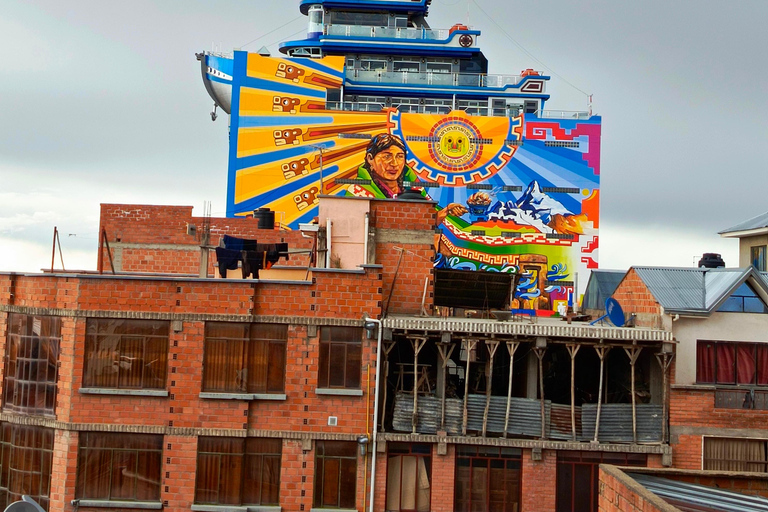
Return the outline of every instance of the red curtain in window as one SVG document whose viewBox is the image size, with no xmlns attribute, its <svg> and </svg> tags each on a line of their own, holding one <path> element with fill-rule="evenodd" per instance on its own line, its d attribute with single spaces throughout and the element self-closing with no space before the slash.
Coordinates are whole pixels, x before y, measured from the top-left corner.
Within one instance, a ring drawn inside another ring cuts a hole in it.
<svg viewBox="0 0 768 512">
<path fill-rule="evenodd" d="M 737 344 L 737 384 L 754 384 L 755 382 L 756 365 L 755 356 L 755 345 L 751 344 Z"/>
<path fill-rule="evenodd" d="M 735 354 L 734 345 L 722 343 L 723 344 L 718 343 L 716 346 L 717 360 L 717 383 L 730 384 L 736 384 L 735 363 Z"/>
<path fill-rule="evenodd" d="M 697 347 L 697 383 L 715 383 L 715 344 L 699 341 Z"/>
<path fill-rule="evenodd" d="M 768 385 L 768 345 L 762 344 L 758 344 L 756 348 L 757 376 L 757 385 Z"/>
</svg>

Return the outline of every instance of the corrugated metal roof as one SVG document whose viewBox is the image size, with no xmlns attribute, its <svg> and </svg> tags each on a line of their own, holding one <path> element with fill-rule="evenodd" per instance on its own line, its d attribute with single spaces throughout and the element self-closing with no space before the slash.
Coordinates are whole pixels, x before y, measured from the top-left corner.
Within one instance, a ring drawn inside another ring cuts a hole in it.
<svg viewBox="0 0 768 512">
<path fill-rule="evenodd" d="M 517 321 L 504 321 L 453 317 L 449 318 L 399 316 L 389 316 L 382 321 L 383 327 L 387 328 L 420 331 L 454 332 L 460 337 L 463 332 L 476 336 L 493 334 L 502 335 L 539 336 L 554 338 L 579 338 L 601 340 L 631 340 L 655 342 L 673 341 L 674 337 L 670 331 L 642 328 L 621 328 L 609 326 L 592 326 L 582 323 L 568 324 L 564 321 L 557 319 L 535 318 L 532 324 L 529 319 Z"/>
<path fill-rule="evenodd" d="M 719 232 L 718 234 L 725 234 L 735 232 L 766 228 L 768 227 L 768 212 L 762 214 L 731 227 Z"/>
<path fill-rule="evenodd" d="M 605 300 L 609 297 L 611 297 L 625 275 L 627 271 L 613 270 L 591 270 L 590 277 L 586 289 L 582 304 L 583 309 L 605 310 Z"/>
<path fill-rule="evenodd" d="M 742 283 L 750 277 L 755 277 L 768 294 L 768 280 L 760 276 L 753 267 L 743 268 L 718 268 L 714 269 L 696 268 L 634 267 L 635 271 L 648 288 L 650 292 L 667 313 L 690 313 L 709 314 Z"/>
<path fill-rule="evenodd" d="M 744 512 L 768 512 L 768 499 L 758 496 L 743 494 L 718 488 L 683 482 L 645 474 L 628 472 L 627 475 L 650 491 L 681 510 L 685 512 L 701 511 Z"/>
</svg>

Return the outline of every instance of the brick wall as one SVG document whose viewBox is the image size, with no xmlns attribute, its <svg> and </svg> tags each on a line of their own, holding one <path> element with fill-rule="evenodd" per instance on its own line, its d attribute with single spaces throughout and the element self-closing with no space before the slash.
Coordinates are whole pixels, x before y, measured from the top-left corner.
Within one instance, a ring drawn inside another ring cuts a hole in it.
<svg viewBox="0 0 768 512">
<path fill-rule="evenodd" d="M 454 491 L 455 467 L 456 456 L 455 455 L 455 445 L 451 444 L 447 445 L 447 451 L 446 455 L 437 455 L 437 447 L 433 446 L 432 459 L 432 481 L 431 512 L 452 512 L 454 509 Z"/>
<path fill-rule="evenodd" d="M 661 327 L 660 323 L 661 310 L 660 306 L 638 275 L 634 269 L 630 269 L 613 294 L 612 297 L 618 301 L 622 308 L 625 314 L 636 314 L 635 322 L 637 326 L 644 327 L 653 327 L 657 328 Z"/>
<path fill-rule="evenodd" d="M 432 312 L 434 282 L 433 268 L 436 213 L 432 202 L 371 201 L 371 224 L 374 229 L 383 230 L 399 230 L 402 234 L 391 234 L 377 238 L 376 247 L 376 263 L 383 265 L 383 308 L 390 314 L 420 314 L 425 282 L 427 286 L 425 306 L 428 312 Z"/>
<path fill-rule="evenodd" d="M 520 512 L 554 511 L 556 506 L 556 488 L 557 463 L 556 450 L 542 450 L 542 461 L 533 461 L 531 455 L 533 450 L 524 450 L 522 462 L 522 506 Z M 546 488 L 548 492 L 540 492 Z"/>
<path fill-rule="evenodd" d="M 205 218 L 192 216 L 192 206 L 187 206 L 108 204 L 101 204 L 100 233 L 105 230 L 117 271 L 197 275 L 199 271 L 201 239 Z M 258 228 L 258 221 L 253 218 L 239 217 L 235 218 L 210 218 L 210 245 L 217 247 L 222 236 L 226 234 L 240 238 L 255 239 L 262 243 L 288 243 L 290 250 L 311 250 L 313 239 L 303 237 L 300 232 Z M 290 260 L 280 259 L 279 265 L 306 266 L 309 260 L 308 254 L 294 255 Z M 105 245 L 99 255 L 98 268 L 106 272 L 110 271 L 109 257 Z M 214 275 L 215 254 L 211 252 L 209 259 L 208 274 Z M 188 234 L 188 226 L 193 226 L 197 229 L 194 235 Z"/>
<path fill-rule="evenodd" d="M 668 504 L 658 497 L 648 491 L 613 465 L 601 465 L 599 473 L 599 497 L 598 508 L 599 512 L 680 512 L 677 508 Z"/>
</svg>

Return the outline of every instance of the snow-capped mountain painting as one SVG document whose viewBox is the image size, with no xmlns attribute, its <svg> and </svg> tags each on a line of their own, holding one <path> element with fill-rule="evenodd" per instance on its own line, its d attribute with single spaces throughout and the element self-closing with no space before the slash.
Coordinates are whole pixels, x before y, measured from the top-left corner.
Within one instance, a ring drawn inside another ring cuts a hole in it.
<svg viewBox="0 0 768 512">
<path fill-rule="evenodd" d="M 519 225 L 528 225 L 543 233 L 554 233 L 553 229 L 548 225 L 554 215 L 568 216 L 573 214 L 559 202 L 541 191 L 541 188 L 537 181 L 532 181 L 519 199 L 515 201 L 497 202 L 492 208 L 488 216 L 489 220 L 509 221 Z"/>
</svg>

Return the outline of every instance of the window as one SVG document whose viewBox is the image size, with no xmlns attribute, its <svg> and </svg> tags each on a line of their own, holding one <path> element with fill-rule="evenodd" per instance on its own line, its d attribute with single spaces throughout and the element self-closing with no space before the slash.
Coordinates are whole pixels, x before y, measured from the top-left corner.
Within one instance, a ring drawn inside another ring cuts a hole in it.
<svg viewBox="0 0 768 512">
<path fill-rule="evenodd" d="M 697 383 L 712 384 L 768 385 L 768 344 L 712 341 L 701 341 L 697 341 Z"/>
<path fill-rule="evenodd" d="M 361 372 L 362 328 L 346 327 L 323 327 L 321 330 L 319 364 L 318 388 L 344 388 L 359 389 Z"/>
<path fill-rule="evenodd" d="M 455 496 L 454 509 L 459 512 L 468 512 L 478 510 L 490 510 L 502 512 L 516 512 L 520 505 L 521 471 L 521 450 L 512 448 L 457 446 Z"/>
<path fill-rule="evenodd" d="M 746 472 L 768 472 L 768 441 L 759 439 L 716 438 L 704 437 L 703 470 L 710 470 Z"/>
<path fill-rule="evenodd" d="M 316 441 L 315 468 L 314 508 L 337 508 L 354 509 L 356 500 L 357 460 L 357 446 L 356 442 L 332 441 Z"/>
<path fill-rule="evenodd" d="M 11 313 L 8 318 L 8 334 L 4 360 L 5 366 L 3 389 L 4 400 L 3 404 L 4 410 L 27 414 L 53 415 L 55 413 L 59 352 L 61 337 L 61 322 L 59 317 L 31 316 Z"/>
<path fill-rule="evenodd" d="M 251 505 L 278 506 L 279 496 L 282 440 L 278 439 L 246 438 L 200 437 L 198 441 L 197 468 L 195 491 L 195 504 L 230 505 L 234 506 Z"/>
<path fill-rule="evenodd" d="M 4 510 L 10 504 L 21 499 L 23 495 L 29 495 L 46 510 L 49 508 L 50 486 L 52 466 L 54 437 L 54 430 L 49 428 L 23 426 L 4 423 L 0 427 L 0 508 Z"/>
<path fill-rule="evenodd" d="M 647 454 L 641 454 L 597 452 L 559 451 L 557 455 L 556 496 L 556 512 L 590 512 L 597 511 L 599 464 L 612 464 L 622 466 L 646 467 L 647 463 Z"/>
<path fill-rule="evenodd" d="M 154 321 L 119 319 L 88 319 L 87 326 L 85 365 L 83 383 L 83 387 L 123 389 L 164 389 L 166 384 L 169 325 L 168 321 Z"/>
<path fill-rule="evenodd" d="M 767 246 L 763 245 L 764 246 L 754 246 L 750 248 L 750 260 L 752 265 L 759 271 L 764 272 L 768 269 L 766 263 L 766 252 Z"/>
<path fill-rule="evenodd" d="M 378 60 L 370 58 L 364 58 L 360 60 L 360 69 L 367 71 L 386 71 L 387 67 L 387 62 L 383 60 Z"/>
<path fill-rule="evenodd" d="M 284 393 L 285 385 L 286 350 L 288 326 L 277 324 L 251 324 L 208 322 L 205 329 L 203 391 L 208 392 L 279 394 Z"/>
<path fill-rule="evenodd" d="M 422 444 L 388 443 L 386 511 L 414 511 L 425 512 L 430 510 L 431 473 L 431 446 Z"/>
<path fill-rule="evenodd" d="M 420 59 L 402 59 L 400 60 L 393 61 L 393 72 L 420 72 Z"/>
<path fill-rule="evenodd" d="M 127 501 L 160 501 L 161 468 L 163 436 L 153 435 L 110 433 L 81 432 L 79 438 L 76 490 L 76 498 L 81 499 Z"/>
<path fill-rule="evenodd" d="M 735 291 L 726 300 L 718 310 L 720 312 L 733 312 L 756 313 L 768 313 L 768 307 L 756 293 L 749 284 L 745 282 Z"/>
</svg>

